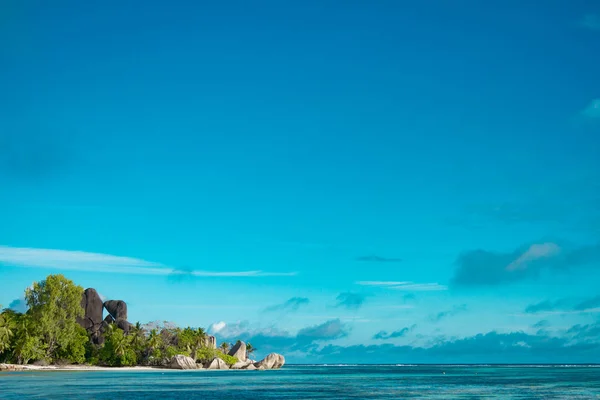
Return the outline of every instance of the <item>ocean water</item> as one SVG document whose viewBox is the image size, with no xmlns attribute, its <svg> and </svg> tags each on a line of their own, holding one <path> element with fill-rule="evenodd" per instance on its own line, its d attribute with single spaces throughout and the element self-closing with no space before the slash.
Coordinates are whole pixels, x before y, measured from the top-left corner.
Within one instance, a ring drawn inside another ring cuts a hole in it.
<svg viewBox="0 0 600 400">
<path fill-rule="evenodd" d="M 276 371 L 72 371 L 65 372 L 49 371 L 36 371 L 0 373 L 0 399 L 233 399 L 237 400 L 284 399 L 410 399 L 414 398 L 435 399 L 600 399 L 600 366 L 497 366 L 397 365 L 297 366 L 291 365 Z"/>
</svg>

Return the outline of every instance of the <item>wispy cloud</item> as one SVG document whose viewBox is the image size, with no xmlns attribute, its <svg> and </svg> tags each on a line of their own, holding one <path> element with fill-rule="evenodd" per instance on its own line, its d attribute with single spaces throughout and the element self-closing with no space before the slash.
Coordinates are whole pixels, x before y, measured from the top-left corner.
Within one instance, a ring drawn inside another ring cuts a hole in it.
<svg viewBox="0 0 600 400">
<path fill-rule="evenodd" d="M 467 311 L 467 307 L 466 304 L 461 304 L 463 305 L 458 305 L 453 307 L 452 309 L 440 312 L 431 316 L 430 315 L 430 320 L 434 322 L 438 322 L 448 317 L 456 315 L 463 312 Z"/>
<path fill-rule="evenodd" d="M 549 321 L 545 320 L 541 320 L 536 323 L 532 325 L 532 328 L 544 328 L 549 326 L 550 325 Z"/>
<path fill-rule="evenodd" d="M 336 302 L 336 307 L 341 307 L 352 310 L 357 310 L 362 306 L 366 299 L 366 295 L 357 293 L 348 292 L 344 292 L 339 294 L 336 298 L 337 304 Z"/>
<path fill-rule="evenodd" d="M 595 99 L 591 101 L 591 103 L 583 110 L 582 111 L 582 115 L 585 117 L 592 119 L 600 119 L 600 99 Z"/>
<path fill-rule="evenodd" d="M 541 244 L 534 244 L 530 246 L 527 250 L 516 259 L 509 264 L 506 268 L 507 271 L 512 271 L 522 269 L 527 269 L 528 264 L 539 259 L 543 258 L 552 257 L 558 254 L 561 250 L 559 246 L 553 243 L 543 243 Z"/>
<path fill-rule="evenodd" d="M 357 281 L 356 284 L 364 286 L 393 286 L 411 284 L 414 282 L 406 281 Z"/>
<path fill-rule="evenodd" d="M 269 312 L 282 311 L 290 312 L 297 311 L 301 306 L 309 304 L 310 300 L 304 297 L 292 297 L 283 303 L 268 307 L 265 311 Z"/>
<path fill-rule="evenodd" d="M 412 326 L 403 328 L 399 330 L 389 333 L 386 331 L 380 331 L 373 336 L 373 339 L 378 340 L 384 340 L 396 338 L 403 337 L 417 327 L 414 323 Z"/>
<path fill-rule="evenodd" d="M 591 298 L 580 302 L 578 303 L 574 306 L 574 310 L 582 311 L 583 310 L 587 310 L 595 308 L 600 307 L 600 295 Z"/>
<path fill-rule="evenodd" d="M 65 270 L 144 275 L 158 275 L 208 277 L 255 277 L 278 276 L 294 276 L 296 272 L 267 272 L 259 270 L 241 271 L 220 271 L 186 270 L 174 268 L 158 263 L 136 258 L 111 255 L 107 254 L 76 251 L 30 248 L 19 248 L 4 246 L 0 246 L 0 264 L 23 267 L 46 268 Z"/>
<path fill-rule="evenodd" d="M 443 291 L 448 289 L 447 286 L 436 283 L 412 283 L 410 284 L 402 285 L 391 287 L 391 289 L 406 291 Z"/>
<path fill-rule="evenodd" d="M 402 259 L 398 258 L 392 258 L 382 257 L 377 255 L 371 254 L 373 255 L 361 256 L 356 258 L 357 261 L 368 262 L 380 262 L 397 263 L 402 261 Z"/>
<path fill-rule="evenodd" d="M 566 298 L 560 299 L 553 301 L 547 300 L 527 306 L 525 310 L 525 314 L 541 314 L 545 315 L 560 314 L 568 314 L 589 313 L 600 312 L 600 295 L 587 299 L 578 301 L 574 299 Z"/>
<path fill-rule="evenodd" d="M 406 291 L 441 291 L 449 289 L 447 286 L 436 283 L 417 283 L 410 281 L 357 281 L 356 284 L 363 286 L 369 286 L 384 287 L 390 289 Z"/>
<path fill-rule="evenodd" d="M 580 24 L 583 27 L 592 30 L 600 31 L 600 16 L 595 14 L 587 14 L 581 19 Z"/>
</svg>

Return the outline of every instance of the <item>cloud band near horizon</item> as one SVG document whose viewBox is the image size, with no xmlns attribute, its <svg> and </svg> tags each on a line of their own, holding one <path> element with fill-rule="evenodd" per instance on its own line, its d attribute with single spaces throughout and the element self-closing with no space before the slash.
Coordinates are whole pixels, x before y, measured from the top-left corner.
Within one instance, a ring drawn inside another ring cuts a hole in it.
<svg viewBox="0 0 600 400">
<path fill-rule="evenodd" d="M 49 268 L 61 270 L 106 273 L 115 273 L 139 275 L 151 275 L 208 277 L 258 277 L 281 276 L 295 276 L 297 272 L 270 272 L 259 270 L 235 271 L 214 271 L 179 269 L 162 264 L 137 258 L 111 255 L 107 254 L 79 251 L 31 248 L 20 248 L 0 245 L 0 264 L 17 267 L 36 268 Z"/>
</svg>

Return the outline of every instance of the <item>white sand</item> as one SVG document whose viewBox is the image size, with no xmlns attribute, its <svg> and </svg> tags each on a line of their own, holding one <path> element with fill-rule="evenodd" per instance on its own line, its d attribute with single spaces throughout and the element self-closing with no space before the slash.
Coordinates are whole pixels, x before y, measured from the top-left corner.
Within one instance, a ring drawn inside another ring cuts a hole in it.
<svg viewBox="0 0 600 400">
<path fill-rule="evenodd" d="M 125 367 L 104 367 L 85 365 L 73 365 L 59 366 L 53 365 L 45 366 L 27 365 L 5 364 L 0 367 L 0 371 L 5 370 L 1 367 L 8 367 L 7 371 L 58 371 L 146 371 L 165 370 L 165 368 L 143 366 Z"/>
</svg>

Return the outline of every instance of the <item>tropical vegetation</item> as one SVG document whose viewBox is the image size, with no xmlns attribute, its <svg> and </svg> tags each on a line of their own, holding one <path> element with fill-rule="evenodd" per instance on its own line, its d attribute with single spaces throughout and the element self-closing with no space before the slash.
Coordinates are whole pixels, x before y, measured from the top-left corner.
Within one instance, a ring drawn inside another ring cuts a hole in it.
<svg viewBox="0 0 600 400">
<path fill-rule="evenodd" d="M 29 309 L 23 314 L 6 308 L 0 312 L 0 362 L 23 364 L 35 362 L 54 364 L 64 363 L 115 366 L 154 365 L 158 366 L 163 365 L 174 355 L 181 354 L 188 356 L 201 363 L 208 362 L 217 357 L 231 365 L 238 361 L 235 357 L 227 355 L 230 345 L 222 346 L 218 349 L 208 347 L 207 332 L 201 328 L 165 326 L 146 327 L 138 322 L 126 333 L 115 324 L 110 324 L 104 332 L 104 344 L 98 345 L 93 343 L 86 330 L 78 324 L 77 319 L 84 315 L 84 310 L 81 304 L 83 289 L 62 275 L 49 275 L 45 280 L 35 283 L 25 291 L 25 299 Z"/>
</svg>

